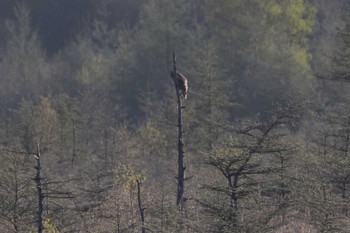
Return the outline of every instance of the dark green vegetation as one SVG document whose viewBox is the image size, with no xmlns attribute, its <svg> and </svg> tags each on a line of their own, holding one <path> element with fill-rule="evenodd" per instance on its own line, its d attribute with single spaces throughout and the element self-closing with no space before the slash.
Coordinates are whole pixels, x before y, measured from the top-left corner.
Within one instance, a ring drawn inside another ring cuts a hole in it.
<svg viewBox="0 0 350 233">
<path fill-rule="evenodd" d="M 35 232 L 42 228 L 44 232 L 235 232 L 239 233 L 282 232 L 350 232 L 350 109 L 349 82 L 350 20 L 346 13 L 350 8 L 348 1 L 310 0 L 32 0 L 22 1 L 0 0 L 0 232 Z M 188 99 L 183 101 L 183 117 L 185 158 L 185 188 L 182 212 L 176 207 L 177 155 L 177 109 L 176 96 L 171 78 L 173 47 L 177 56 L 177 69 L 189 79 Z"/>
</svg>

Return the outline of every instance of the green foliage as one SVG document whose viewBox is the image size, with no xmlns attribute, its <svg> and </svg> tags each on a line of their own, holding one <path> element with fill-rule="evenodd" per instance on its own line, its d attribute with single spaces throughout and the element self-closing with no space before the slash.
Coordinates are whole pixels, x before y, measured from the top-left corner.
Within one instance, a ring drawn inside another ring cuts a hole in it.
<svg viewBox="0 0 350 233">
<path fill-rule="evenodd" d="M 235 140 L 233 137 L 229 137 L 226 141 L 225 146 L 220 145 L 213 148 L 213 150 L 212 154 L 209 154 L 207 159 L 211 162 L 209 163 L 215 166 L 219 169 L 224 171 L 224 170 L 228 169 L 237 170 L 243 165 L 239 163 L 239 161 L 245 163 L 244 162 L 248 157 L 249 156 L 244 149 L 235 147 Z"/>
<path fill-rule="evenodd" d="M 216 1 L 208 3 L 206 13 L 206 20 L 213 39 L 218 47 L 218 51 L 221 57 L 220 64 L 221 70 L 225 70 L 231 80 L 235 80 L 234 99 L 242 105 L 237 110 L 249 113 L 264 112 L 261 110 L 271 108 L 270 103 L 275 102 L 285 103 L 282 96 L 287 92 L 297 93 L 306 95 L 312 84 L 312 79 L 309 74 L 311 57 L 307 39 L 311 32 L 315 18 L 315 8 L 306 1 L 278 1 L 268 0 L 262 1 L 251 0 L 247 1 Z"/>
<path fill-rule="evenodd" d="M 219 223 L 216 227 L 223 227 L 221 232 L 237 232 L 254 231 L 259 228 L 262 233 L 270 228 L 274 228 L 277 224 L 268 224 L 273 218 L 280 215 L 280 213 L 286 211 L 287 202 L 285 196 L 289 192 L 286 188 L 286 183 L 282 181 L 275 177 L 287 170 L 286 166 L 281 165 L 277 158 L 281 156 L 290 157 L 295 156 L 295 151 L 291 145 L 286 141 L 286 137 L 282 132 L 286 130 L 286 125 L 291 125 L 296 119 L 299 111 L 301 110 L 299 104 L 292 104 L 288 108 L 277 111 L 276 116 L 271 119 L 270 122 L 263 123 L 257 122 L 254 119 L 246 122 L 237 127 L 233 126 L 227 126 L 229 130 L 226 137 L 214 146 L 211 152 L 206 156 L 207 164 L 219 171 L 222 175 L 222 179 L 204 186 L 204 188 L 210 191 L 209 195 L 202 200 L 202 204 L 208 211 Z M 213 203 L 210 199 L 217 197 L 220 201 Z"/>
<path fill-rule="evenodd" d="M 314 92 L 319 86 L 311 75 L 315 67 L 332 64 L 321 56 L 323 49 L 331 51 L 336 43 L 334 37 L 335 27 L 343 25 L 338 15 L 342 8 L 346 9 L 345 1 L 269 0 L 223 0 L 211 1 L 189 0 L 104 0 L 100 1 L 78 1 L 80 10 L 85 9 L 90 17 L 79 20 L 81 27 L 70 32 L 75 38 L 67 37 L 59 51 L 52 52 L 52 48 L 42 47 L 40 42 L 60 28 L 50 24 L 52 17 L 41 17 L 37 10 L 44 5 L 57 10 L 66 9 L 64 1 L 27 1 L 26 5 L 16 5 L 13 15 L 0 22 L 0 55 L 0 232 L 21 231 L 35 231 L 36 196 L 34 182 L 33 155 L 39 142 L 42 154 L 45 225 L 47 232 L 137 232 L 140 228 L 140 212 L 137 200 L 137 187 L 142 184 L 142 198 L 147 232 L 279 232 L 311 230 L 323 232 L 348 232 L 349 173 L 348 168 L 348 112 L 345 107 L 330 108 L 335 102 L 349 103 L 347 94 L 337 90 L 342 85 L 321 83 L 326 91 Z M 177 157 L 176 102 L 173 83 L 169 74 L 172 67 L 171 55 L 173 48 L 176 52 L 178 70 L 186 76 L 189 82 L 189 98 L 183 101 L 186 172 L 185 211 L 179 213 L 175 206 Z M 348 60 L 349 40 L 346 26 L 338 35 L 343 42 L 334 61 L 335 74 L 344 79 L 348 76 Z M 296 111 L 300 106 L 289 105 L 299 95 L 309 97 L 314 103 L 308 107 L 308 113 L 301 115 Z M 313 112 L 323 112 L 324 121 L 319 121 Z M 63 200 L 64 190 L 73 196 Z M 303 125 L 298 124 L 299 115 L 306 121 Z M 83 14 L 69 15 L 65 16 L 74 18 Z M 42 29 L 52 26 L 49 33 Z M 79 6 L 71 2 L 70 7 Z M 27 6 L 34 7 L 32 12 Z"/>
<path fill-rule="evenodd" d="M 122 187 L 127 190 L 134 191 L 138 183 L 142 183 L 145 182 L 146 178 L 145 176 L 138 172 L 133 168 L 129 165 L 126 166 L 124 165 L 118 169 L 118 173 L 121 174 L 117 176 L 117 179 L 121 181 L 123 183 Z"/>
<path fill-rule="evenodd" d="M 52 223 L 50 218 L 49 218 L 45 220 L 43 224 L 45 229 L 44 232 L 49 233 L 60 233 L 60 231 L 52 224 L 54 223 Z"/>
<path fill-rule="evenodd" d="M 219 125 L 225 123 L 229 118 L 229 112 L 233 105 L 231 91 L 234 86 L 232 80 L 227 77 L 227 73 L 223 70 L 219 63 L 220 61 L 215 45 L 212 43 L 197 46 L 195 65 L 191 73 L 193 78 L 190 86 L 193 97 L 189 103 L 185 103 L 187 108 L 188 115 L 185 115 L 185 121 L 189 121 L 189 128 L 193 128 L 189 135 L 190 135 L 190 139 L 196 140 L 192 143 L 196 145 L 201 145 L 201 149 L 210 149 L 212 144 L 216 141 L 220 133 Z"/>
<path fill-rule="evenodd" d="M 315 131 L 310 134 L 311 139 L 308 147 L 304 152 L 309 154 L 307 162 L 303 157 L 299 163 L 304 163 L 309 172 L 301 175 L 302 183 L 298 184 L 300 192 L 296 193 L 305 205 L 301 208 L 305 211 L 311 212 L 310 222 L 314 224 L 320 232 L 346 232 L 349 228 L 349 223 L 345 220 L 348 215 L 349 192 L 348 187 L 350 181 L 348 169 L 349 159 L 349 111 L 347 106 L 338 103 L 336 106 L 332 107 L 332 111 L 316 114 L 314 125 L 320 125 Z"/>
</svg>

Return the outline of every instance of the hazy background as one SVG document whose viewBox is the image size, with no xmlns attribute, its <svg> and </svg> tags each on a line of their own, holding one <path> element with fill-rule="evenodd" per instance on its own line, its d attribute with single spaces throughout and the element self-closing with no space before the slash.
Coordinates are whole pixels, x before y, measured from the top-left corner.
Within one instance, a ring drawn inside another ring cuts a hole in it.
<svg viewBox="0 0 350 233">
<path fill-rule="evenodd" d="M 43 219 L 47 232 L 140 232 L 142 226 L 138 202 L 141 197 L 145 214 L 144 230 L 151 232 L 349 232 L 350 175 L 349 168 L 350 123 L 349 98 L 349 2 L 345 0 L 331 1 L 323 0 L 95 0 L 0 0 L 0 232 L 34 232 L 37 228 L 37 192 L 34 180 L 37 148 L 39 143 L 42 156 L 42 176 L 44 199 Z M 178 211 L 175 203 L 177 167 L 177 109 L 174 85 L 170 78 L 173 48 L 176 52 L 178 68 L 189 80 L 188 99 L 184 101 L 184 130 L 186 175 L 185 190 L 186 205 L 184 211 Z M 138 182 L 141 188 L 138 196 Z"/>
</svg>

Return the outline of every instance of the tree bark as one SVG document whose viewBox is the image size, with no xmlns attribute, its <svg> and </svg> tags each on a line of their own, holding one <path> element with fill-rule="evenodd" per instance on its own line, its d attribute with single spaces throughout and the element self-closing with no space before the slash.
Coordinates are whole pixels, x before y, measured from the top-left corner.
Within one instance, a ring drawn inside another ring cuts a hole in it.
<svg viewBox="0 0 350 233">
<path fill-rule="evenodd" d="M 43 229 L 43 221 L 42 217 L 43 209 L 43 202 L 44 196 L 42 192 L 42 184 L 41 179 L 42 181 L 41 172 L 41 158 L 39 143 L 37 143 L 37 149 L 36 158 L 35 156 L 37 163 L 35 169 L 37 170 L 35 179 L 37 191 L 38 199 L 37 221 L 38 233 L 42 233 Z"/>
<path fill-rule="evenodd" d="M 176 55 L 174 50 L 173 52 L 173 80 L 174 80 L 177 99 L 178 109 L 178 174 L 176 178 L 177 180 L 177 193 L 176 204 L 179 209 L 182 210 L 184 206 L 184 194 L 185 188 L 184 186 L 185 178 L 184 153 L 183 131 L 183 126 L 182 109 L 183 109 L 180 91 L 179 88 L 177 76 L 176 61 Z"/>
<path fill-rule="evenodd" d="M 72 157 L 72 161 L 71 159 L 72 165 L 73 167 L 74 163 L 74 160 L 76 156 L 76 130 L 75 121 L 72 117 L 71 122 L 72 120 L 72 130 L 73 142 Z"/>
<path fill-rule="evenodd" d="M 140 184 L 141 186 L 141 181 L 139 180 L 137 180 L 137 188 L 138 194 L 137 196 L 138 200 L 138 204 L 140 212 L 141 222 L 141 231 L 142 233 L 146 233 L 145 223 L 145 219 L 144 214 L 145 208 L 143 208 L 142 204 L 141 193 L 141 189 Z"/>
</svg>

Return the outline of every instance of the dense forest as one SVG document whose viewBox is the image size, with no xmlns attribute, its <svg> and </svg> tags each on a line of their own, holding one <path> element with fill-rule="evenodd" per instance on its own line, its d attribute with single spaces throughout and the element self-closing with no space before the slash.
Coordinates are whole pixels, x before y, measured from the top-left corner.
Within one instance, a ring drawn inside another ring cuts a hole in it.
<svg viewBox="0 0 350 233">
<path fill-rule="evenodd" d="M 350 232 L 350 96 L 348 90 L 350 86 L 350 2 L 345 0 L 76 0 L 0 0 L 0 232 L 220 232 L 245 233 Z M 187 77 L 189 86 L 188 99 L 182 99 L 184 162 L 185 173 L 183 203 L 177 203 L 178 181 L 178 100 L 170 74 L 173 69 L 173 49 L 176 53 L 177 70 Z"/>
</svg>

